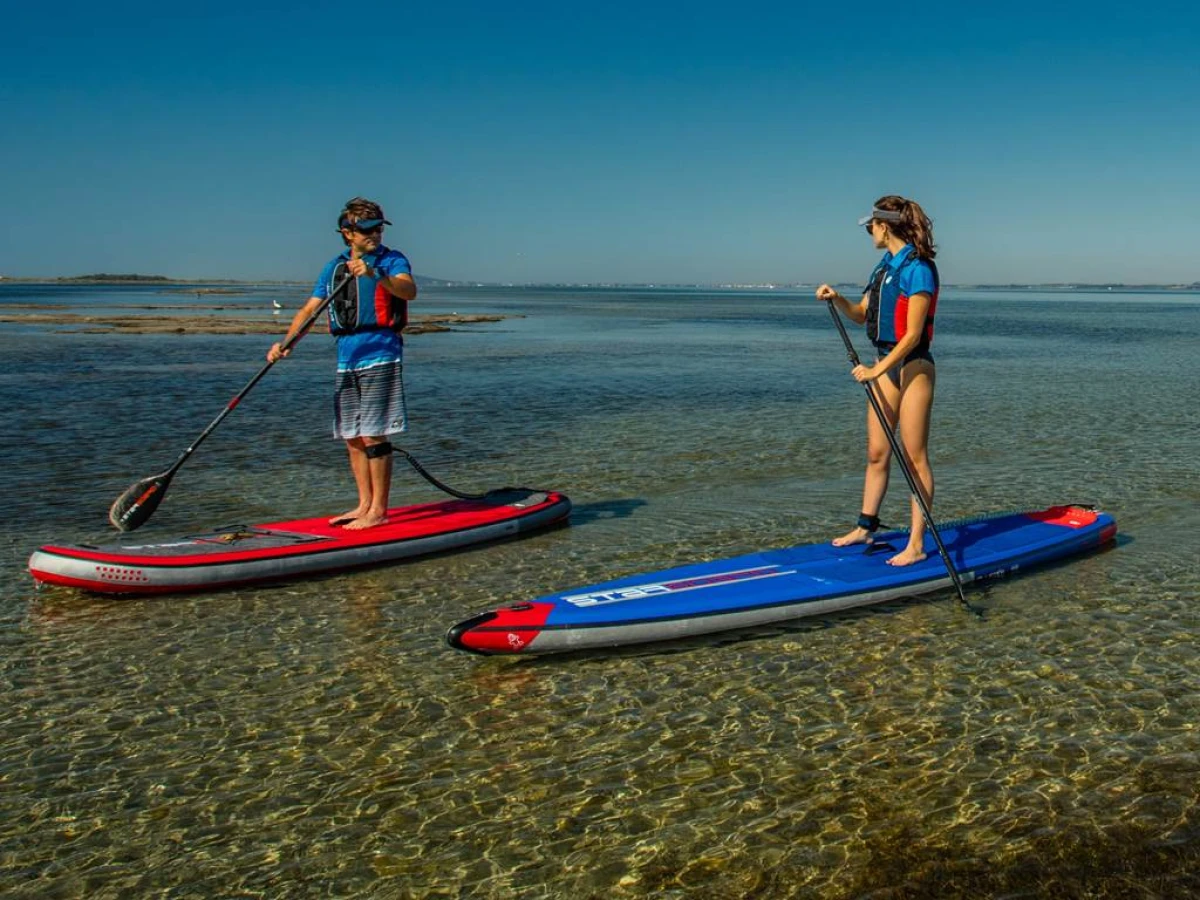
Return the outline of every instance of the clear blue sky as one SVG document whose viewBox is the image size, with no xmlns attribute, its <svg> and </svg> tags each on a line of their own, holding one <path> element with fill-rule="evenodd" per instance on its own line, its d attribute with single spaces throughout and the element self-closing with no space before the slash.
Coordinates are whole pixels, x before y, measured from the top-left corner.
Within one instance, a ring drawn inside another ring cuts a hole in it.
<svg viewBox="0 0 1200 900">
<path fill-rule="evenodd" d="M 365 4 L 228 2 L 85 5 L 67 1 L 14 5 L 0 35 L 0 275 L 53 277 L 103 271 L 248 279 L 312 279 L 339 245 L 332 225 L 342 202 L 358 193 L 380 200 L 395 225 L 386 239 L 410 255 L 418 275 L 487 281 L 752 282 L 862 281 L 876 255 L 855 221 L 878 195 L 895 192 L 918 199 L 933 217 L 947 283 L 1068 281 L 1189 282 L 1200 280 L 1200 52 L 1200 13 L 1193 3 L 986 4 L 554 3 Z"/>
</svg>

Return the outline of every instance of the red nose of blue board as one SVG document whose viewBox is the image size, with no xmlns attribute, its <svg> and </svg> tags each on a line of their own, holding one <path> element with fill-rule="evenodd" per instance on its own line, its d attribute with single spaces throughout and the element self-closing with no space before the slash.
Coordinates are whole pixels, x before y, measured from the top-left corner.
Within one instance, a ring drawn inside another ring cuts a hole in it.
<svg viewBox="0 0 1200 900">
<path fill-rule="evenodd" d="M 759 626 L 922 594 L 949 587 L 953 583 L 930 535 L 926 539 L 926 560 L 902 567 L 887 565 L 889 543 L 899 550 L 908 539 L 905 532 L 879 534 L 869 552 L 862 544 L 838 548 L 826 543 L 798 546 L 627 577 L 522 602 L 476 615 L 452 627 L 445 638 L 452 648 L 487 655 L 553 653 L 668 640 Z M 1099 548 L 1116 538 L 1116 521 L 1109 515 L 1085 506 L 1070 505 L 1018 513 L 1000 514 L 940 525 L 939 532 L 962 583 L 997 577 Z"/>
</svg>

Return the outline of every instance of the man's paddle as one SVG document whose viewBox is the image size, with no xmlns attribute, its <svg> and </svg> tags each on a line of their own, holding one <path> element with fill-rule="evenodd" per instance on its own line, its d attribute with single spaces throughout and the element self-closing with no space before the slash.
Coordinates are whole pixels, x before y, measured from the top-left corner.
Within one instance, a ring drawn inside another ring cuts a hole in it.
<svg viewBox="0 0 1200 900">
<path fill-rule="evenodd" d="M 962 583 L 934 522 L 930 509 L 905 457 L 894 431 L 889 425 L 871 382 L 863 382 L 867 397 L 889 442 L 893 455 L 899 464 L 913 497 L 917 502 L 929 531 L 933 536 L 939 552 L 957 591 L 960 600 L 965 608 L 979 615 L 981 611 L 970 604 L 966 599 Z M 859 366 L 861 361 L 832 301 L 827 301 L 831 315 L 843 340 L 852 368 Z"/>
<path fill-rule="evenodd" d="M 138 481 L 120 495 L 110 508 L 109 519 L 113 526 L 123 532 L 133 531 L 145 523 L 159 506 L 176 472 L 217 426 L 231 413 L 250 390 L 262 379 L 275 363 L 269 360 L 248 383 L 232 398 L 221 412 L 181 454 L 167 470 L 159 474 Z M 335 296 L 348 284 L 352 277 L 348 275 L 340 281 L 320 304 L 304 321 L 300 329 L 280 344 L 281 351 L 285 352 L 304 335 Z"/>
</svg>

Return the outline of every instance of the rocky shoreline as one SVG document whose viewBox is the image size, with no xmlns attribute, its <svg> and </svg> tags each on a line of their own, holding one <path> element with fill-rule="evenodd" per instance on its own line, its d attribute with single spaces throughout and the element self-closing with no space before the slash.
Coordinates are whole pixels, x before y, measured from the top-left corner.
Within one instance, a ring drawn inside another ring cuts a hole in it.
<svg viewBox="0 0 1200 900">
<path fill-rule="evenodd" d="M 173 307 L 153 306 L 133 308 L 151 310 L 150 314 L 91 314 L 49 311 L 56 307 L 28 305 L 22 307 L 10 306 L 0 316 L 0 325 L 5 323 L 61 329 L 66 328 L 78 333 L 125 334 L 265 334 L 284 335 L 295 311 L 285 310 L 268 318 L 246 318 L 222 316 L 214 313 L 232 309 L 262 309 L 258 306 L 218 306 L 204 307 L 210 314 L 195 315 L 196 306 L 189 306 L 187 313 L 165 314 L 160 311 Z M 448 313 L 411 316 L 405 335 L 452 331 L 461 326 L 500 321 L 510 316 Z"/>
</svg>

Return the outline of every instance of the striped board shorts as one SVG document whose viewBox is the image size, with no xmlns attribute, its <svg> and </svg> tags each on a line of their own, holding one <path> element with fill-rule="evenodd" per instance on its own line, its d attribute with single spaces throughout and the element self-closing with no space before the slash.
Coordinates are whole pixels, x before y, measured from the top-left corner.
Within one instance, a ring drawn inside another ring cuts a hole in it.
<svg viewBox="0 0 1200 900">
<path fill-rule="evenodd" d="M 334 403 L 334 437 L 342 440 L 360 437 L 380 437 L 407 431 L 407 411 L 403 380 L 403 366 L 401 362 L 390 362 L 359 370 L 337 371 Z"/>
</svg>

